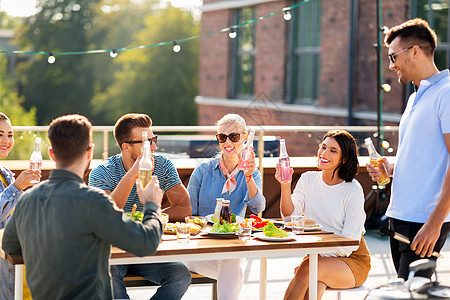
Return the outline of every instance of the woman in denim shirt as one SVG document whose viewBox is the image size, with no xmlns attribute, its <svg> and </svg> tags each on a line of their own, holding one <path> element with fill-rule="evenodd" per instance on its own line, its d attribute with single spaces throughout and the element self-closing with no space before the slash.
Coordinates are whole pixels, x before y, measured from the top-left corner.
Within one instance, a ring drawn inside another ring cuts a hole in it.
<svg viewBox="0 0 450 300">
<path fill-rule="evenodd" d="M 0 229 L 3 229 L 7 220 L 11 214 L 16 203 L 22 193 L 23 190 L 33 185 L 30 181 L 40 179 L 41 175 L 41 171 L 25 170 L 15 180 L 13 172 L 5 167 L 0 166 Z M 10 264 L 7 260 L 0 258 L 1 269 L 0 278 L 0 283 L 1 287 L 0 292 L 0 299 L 6 299 L 4 300 L 14 299 L 14 266 Z M 14 139 L 12 127 L 10 119 L 5 114 L 0 112 L 0 158 L 7 157 L 14 145 Z"/>
<path fill-rule="evenodd" d="M 262 187 L 261 175 L 256 168 L 254 151 L 251 159 L 246 164 L 245 170 L 238 170 L 241 152 L 248 135 L 245 120 L 237 114 L 227 114 L 217 122 L 218 132 L 216 136 L 220 146 L 221 152 L 210 161 L 202 164 L 193 171 L 187 188 L 190 196 L 193 215 L 205 216 L 214 213 L 217 198 L 223 198 L 230 201 L 231 212 L 244 217 L 247 206 L 255 213 L 261 213 L 265 208 L 266 201 L 261 191 Z M 243 273 L 240 265 L 241 259 L 226 259 L 222 260 L 185 262 L 190 270 L 218 280 L 218 299 L 238 299 L 243 282 Z"/>
</svg>

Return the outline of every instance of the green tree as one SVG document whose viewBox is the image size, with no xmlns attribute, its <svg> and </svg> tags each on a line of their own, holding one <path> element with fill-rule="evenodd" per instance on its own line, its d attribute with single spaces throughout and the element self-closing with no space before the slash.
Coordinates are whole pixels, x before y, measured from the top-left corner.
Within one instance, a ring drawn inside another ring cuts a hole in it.
<svg viewBox="0 0 450 300">
<path fill-rule="evenodd" d="M 198 79 L 198 38 L 181 44 L 182 48 L 181 52 L 173 53 L 171 45 L 155 47 L 123 52 L 116 59 L 119 69 L 114 75 L 114 82 L 103 92 L 96 94 L 92 103 L 96 113 L 104 116 L 106 121 L 112 123 L 123 114 L 129 112 L 143 112 L 149 114 L 157 125 L 196 124 L 196 107 L 193 99 L 197 93 Z M 159 42 L 198 35 L 199 27 L 190 13 L 181 9 L 168 6 L 167 8 L 150 13 L 145 19 L 145 27 L 133 36 L 135 45 L 155 44 Z"/>
<path fill-rule="evenodd" d="M 28 111 L 21 105 L 23 102 L 23 97 L 19 97 L 13 81 L 7 76 L 7 61 L 5 56 L 0 56 L 0 111 L 6 114 L 11 120 L 13 126 L 31 126 L 36 125 L 35 109 L 33 108 Z M 16 142 L 14 148 L 7 158 L 10 159 L 28 159 L 33 147 L 32 143 L 34 134 L 29 132 L 25 133 L 21 132 L 15 135 Z"/>
<path fill-rule="evenodd" d="M 52 66 L 47 61 L 47 55 L 33 55 L 30 60 L 19 65 L 18 70 L 21 85 L 21 89 L 26 100 L 24 104 L 27 108 L 38 107 L 37 116 L 39 124 L 47 124 L 56 116 L 69 113 L 80 113 L 90 117 L 90 109 L 89 104 L 93 94 L 94 77 L 92 67 L 96 55 L 78 55 L 56 56 L 56 61 Z M 92 27 L 92 21 L 95 17 L 98 0 L 81 0 L 77 1 L 61 0 L 39 0 L 37 5 L 41 8 L 37 14 L 25 19 L 24 23 L 18 31 L 17 41 L 21 48 L 36 51 L 56 52 L 81 51 L 87 50 L 89 43 L 87 36 Z"/>
</svg>

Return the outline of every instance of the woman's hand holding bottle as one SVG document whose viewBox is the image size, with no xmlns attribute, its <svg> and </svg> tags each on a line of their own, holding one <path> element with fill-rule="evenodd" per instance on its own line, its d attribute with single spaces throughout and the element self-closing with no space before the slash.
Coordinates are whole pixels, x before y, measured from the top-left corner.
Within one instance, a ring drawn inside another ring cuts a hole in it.
<svg viewBox="0 0 450 300">
<path fill-rule="evenodd" d="M 29 169 L 22 172 L 21 172 L 14 182 L 15 187 L 19 190 L 22 191 L 29 187 L 34 185 L 40 181 L 41 175 L 41 170 L 33 170 Z"/>
</svg>

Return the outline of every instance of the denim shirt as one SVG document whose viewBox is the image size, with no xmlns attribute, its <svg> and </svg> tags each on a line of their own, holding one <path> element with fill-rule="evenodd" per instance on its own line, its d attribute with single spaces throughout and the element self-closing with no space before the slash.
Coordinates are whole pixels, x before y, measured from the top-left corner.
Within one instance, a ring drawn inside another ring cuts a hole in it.
<svg viewBox="0 0 450 300">
<path fill-rule="evenodd" d="M 8 184 L 6 188 L 3 183 L 0 186 L 0 229 L 4 227 L 8 218 L 10 215 L 19 197 L 23 193 L 12 184 L 15 180 L 13 172 L 6 168 L 0 166 L 0 170 L 1 174 Z M 6 260 L 0 257 L 0 299 L 9 300 L 14 300 L 15 267 Z"/>
<path fill-rule="evenodd" d="M 17 189 L 13 183 L 15 181 L 14 177 L 14 173 L 8 169 L 0 166 L 0 170 L 1 174 L 7 182 L 8 186 L 6 187 L 2 184 L 0 184 L 0 229 L 3 228 L 17 201 L 22 192 Z"/>
<path fill-rule="evenodd" d="M 237 182 L 236 189 L 231 193 L 227 192 L 222 195 L 222 190 L 226 179 L 219 167 L 219 157 L 207 162 L 202 164 L 193 171 L 187 189 L 189 193 L 191 202 L 193 215 L 205 216 L 214 213 L 216 202 L 216 198 L 223 198 L 230 201 L 231 212 L 241 216 L 245 216 L 246 207 L 249 206 L 252 212 L 257 213 L 264 211 L 266 203 L 266 199 L 261 192 L 262 186 L 261 174 L 256 168 L 252 175 L 258 189 L 257 193 L 251 200 L 249 198 L 245 175 L 241 170 L 234 176 Z"/>
</svg>

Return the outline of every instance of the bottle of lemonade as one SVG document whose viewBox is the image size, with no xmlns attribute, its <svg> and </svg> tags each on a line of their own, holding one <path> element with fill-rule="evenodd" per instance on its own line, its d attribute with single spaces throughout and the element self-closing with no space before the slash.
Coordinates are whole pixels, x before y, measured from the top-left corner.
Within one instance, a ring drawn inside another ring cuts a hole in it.
<svg viewBox="0 0 450 300">
<path fill-rule="evenodd" d="M 246 142 L 243 147 L 243 149 L 240 156 L 239 167 L 238 165 L 239 170 L 245 170 L 247 166 L 247 161 L 251 159 L 252 155 L 253 147 L 253 141 L 255 133 L 255 130 L 251 129 Z"/>
<path fill-rule="evenodd" d="M 41 139 L 40 137 L 36 137 L 35 141 L 34 150 L 31 155 L 30 158 L 30 169 L 33 170 L 41 170 L 43 158 L 41 152 Z M 40 181 L 36 180 L 32 180 L 31 183 L 37 183 Z"/>
<path fill-rule="evenodd" d="M 383 163 L 383 159 L 381 155 L 377 152 L 370 137 L 369 137 L 365 139 L 365 144 L 368 150 L 370 159 L 370 163 L 379 169 L 381 173 L 379 180 L 377 182 L 379 186 L 384 186 L 390 182 L 390 178 L 385 165 Z"/>
<path fill-rule="evenodd" d="M 280 178 L 281 182 L 287 182 L 292 180 L 290 165 L 290 161 L 289 157 L 287 153 L 285 141 L 286 140 L 282 139 L 280 141 L 280 150 L 279 161 L 278 165 L 279 165 Z"/>
<path fill-rule="evenodd" d="M 153 166 L 153 162 L 151 156 L 150 143 L 147 139 L 143 144 L 142 151 L 143 153 L 139 163 L 139 177 L 142 187 L 145 188 L 151 180 L 152 176 Z"/>
</svg>

